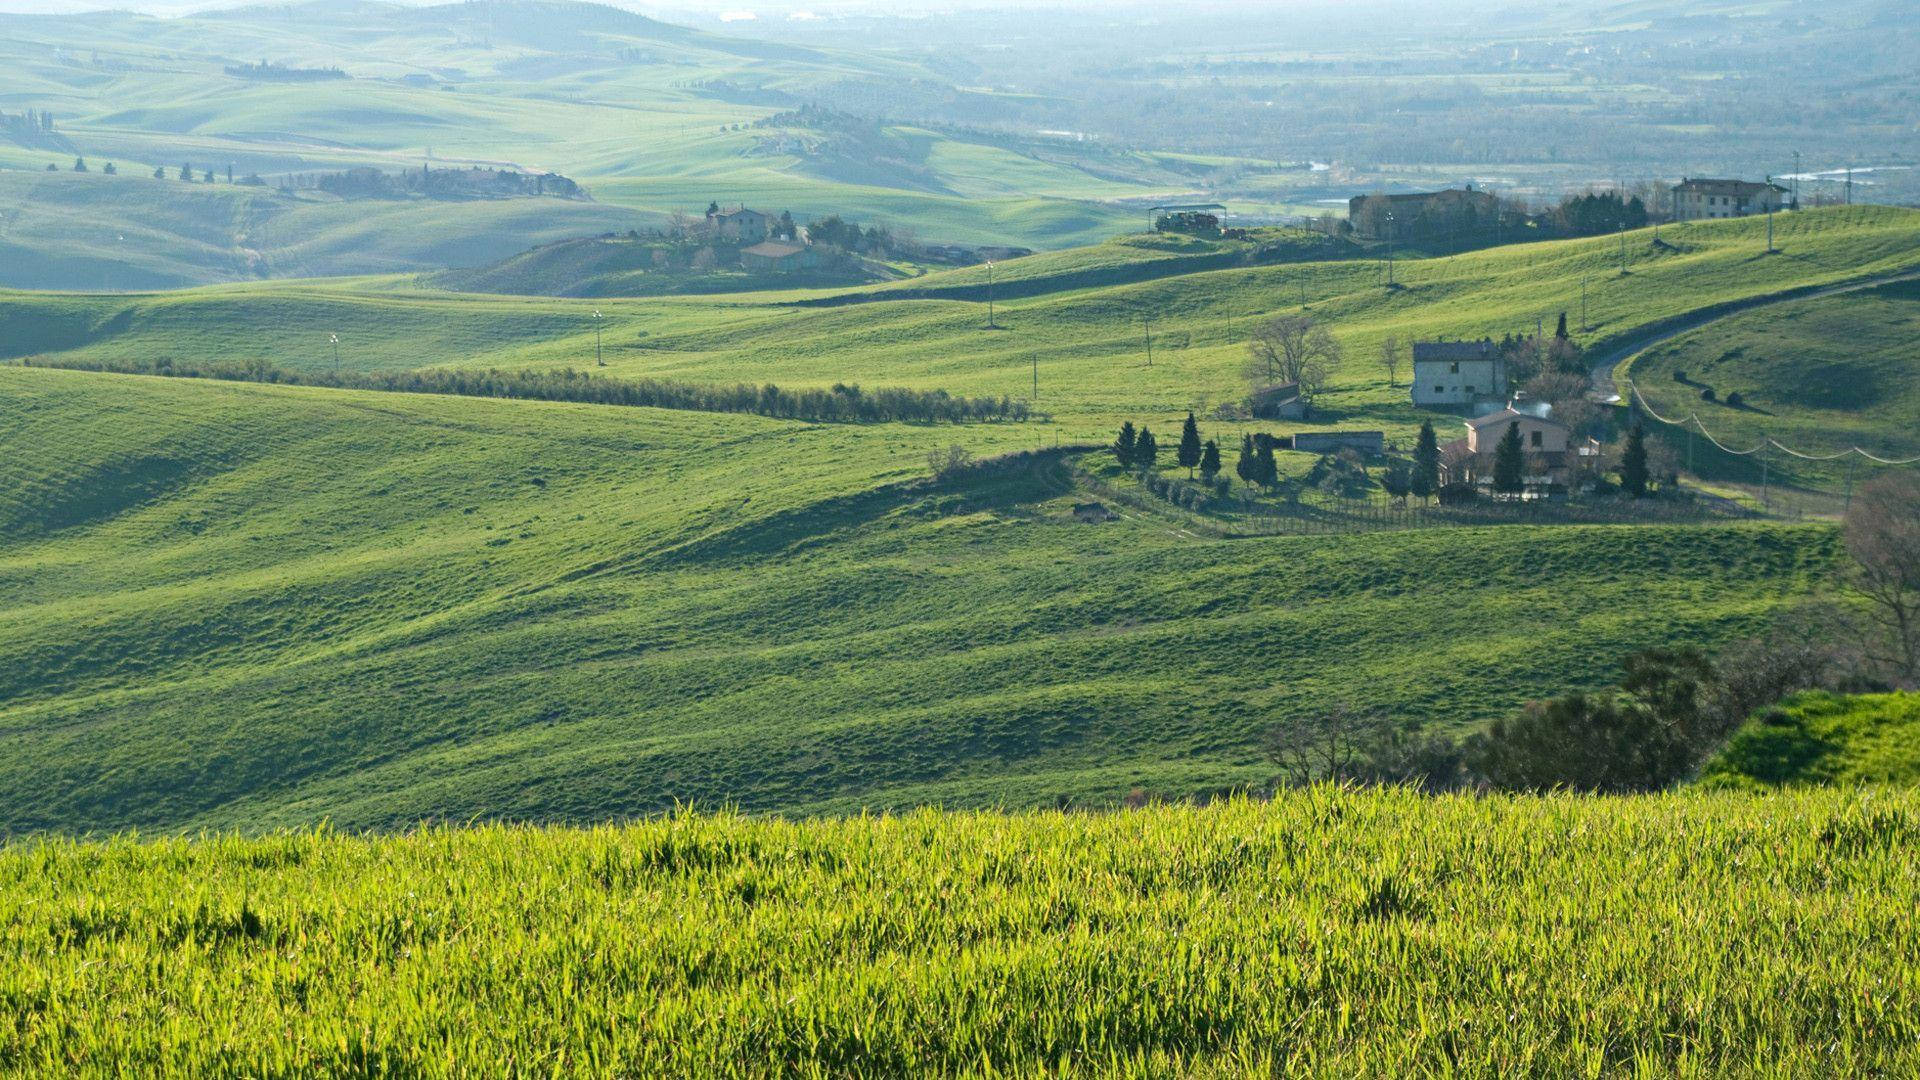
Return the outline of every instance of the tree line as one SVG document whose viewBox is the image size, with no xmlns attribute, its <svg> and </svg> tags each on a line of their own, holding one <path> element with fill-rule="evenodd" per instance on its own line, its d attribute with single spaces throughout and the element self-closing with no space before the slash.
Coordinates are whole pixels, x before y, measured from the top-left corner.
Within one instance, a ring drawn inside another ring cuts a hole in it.
<svg viewBox="0 0 1920 1080">
<path fill-rule="evenodd" d="M 581 403 L 745 414 L 824 423 L 906 422 L 911 423 L 1020 422 L 1041 418 L 1023 401 L 1006 397 L 965 397 L 938 390 L 895 388 L 864 389 L 856 385 L 836 384 L 829 388 L 783 388 L 773 384 L 706 385 L 654 379 L 627 380 L 598 376 L 568 368 L 552 370 L 437 369 L 391 372 L 341 371 L 297 371 L 257 360 L 237 363 L 183 362 L 165 358 L 153 361 L 74 359 L 28 359 L 22 365 L 88 371 L 350 389 Z"/>
</svg>

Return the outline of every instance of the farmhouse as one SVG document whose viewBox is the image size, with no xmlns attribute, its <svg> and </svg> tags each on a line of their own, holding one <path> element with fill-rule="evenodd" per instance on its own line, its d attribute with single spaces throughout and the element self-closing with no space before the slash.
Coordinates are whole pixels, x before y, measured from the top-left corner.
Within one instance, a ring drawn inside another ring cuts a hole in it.
<svg viewBox="0 0 1920 1080">
<path fill-rule="evenodd" d="M 1671 188 L 1672 210 L 1675 220 L 1684 221 L 1741 217 L 1781 209 L 1786 205 L 1788 190 L 1771 182 L 1759 183 L 1739 180 L 1687 178 Z"/>
<path fill-rule="evenodd" d="M 820 257 L 816 250 L 809 246 L 773 240 L 767 240 L 741 250 L 741 262 L 743 267 L 750 271 L 780 273 L 789 273 L 819 266 Z"/>
<path fill-rule="evenodd" d="M 1356 238 L 1376 240 L 1414 240 L 1452 237 L 1497 224 L 1499 220 L 1499 201 L 1492 193 L 1474 190 L 1470 185 L 1466 188 L 1424 193 L 1356 196 L 1349 200 L 1349 223 Z"/>
<path fill-rule="evenodd" d="M 1589 439 L 1576 445 L 1569 428 L 1547 417 L 1545 407 L 1510 406 L 1465 422 L 1466 437 L 1441 446 L 1441 478 L 1444 483 L 1491 483 L 1497 446 L 1509 430 L 1518 429 L 1524 457 L 1524 482 L 1531 487 L 1568 483 L 1580 461 L 1598 454 L 1598 444 Z"/>
<path fill-rule="evenodd" d="M 750 245 L 759 243 L 768 239 L 772 219 L 767 214 L 740 207 L 729 210 L 715 210 L 709 212 L 706 219 L 709 234 L 716 239 Z"/>
<path fill-rule="evenodd" d="M 1488 338 L 1477 341 L 1445 341 L 1415 342 L 1412 347 L 1413 376 L 1410 399 L 1415 406 L 1438 407 L 1471 407 L 1481 402 L 1504 400 L 1508 393 L 1508 377 L 1506 361 L 1496 343 Z"/>
</svg>

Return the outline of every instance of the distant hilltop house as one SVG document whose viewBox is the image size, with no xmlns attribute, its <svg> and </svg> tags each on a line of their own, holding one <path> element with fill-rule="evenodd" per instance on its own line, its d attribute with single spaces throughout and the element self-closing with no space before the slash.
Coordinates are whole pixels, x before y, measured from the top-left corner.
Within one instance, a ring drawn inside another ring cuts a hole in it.
<svg viewBox="0 0 1920 1080">
<path fill-rule="evenodd" d="M 1507 364 L 1498 344 L 1488 338 L 1477 341 L 1437 341 L 1415 342 L 1412 347 L 1413 376 L 1411 394 L 1413 405 L 1431 407 L 1470 407 L 1480 402 L 1505 400 L 1508 393 Z"/>
<path fill-rule="evenodd" d="M 717 239 L 747 245 L 759 244 L 769 238 L 772 219 L 769 215 L 742 207 L 737 207 L 730 210 L 710 209 L 706 216 L 707 229 L 710 235 Z"/>
<path fill-rule="evenodd" d="M 1499 200 L 1492 194 L 1469 187 L 1424 193 L 1367 195 L 1357 196 L 1349 200 L 1349 223 L 1356 238 L 1372 240 L 1412 240 L 1447 237 L 1494 225 L 1500 220 Z"/>
<path fill-rule="evenodd" d="M 1500 410 L 1465 421 L 1467 436 L 1441 446 L 1441 479 L 1443 483 L 1491 484 L 1496 450 L 1509 429 L 1518 429 L 1525 463 L 1524 482 L 1531 488 L 1567 483 L 1580 459 L 1599 455 L 1598 443 L 1590 439 L 1576 446 L 1569 428 L 1551 419 L 1545 405 L 1526 405 L 1515 402 Z"/>
<path fill-rule="evenodd" d="M 802 244 L 773 240 L 766 240 L 741 250 L 741 266 L 750 271 L 780 273 L 788 273 L 820 266 L 820 254 L 813 248 Z"/>
<path fill-rule="evenodd" d="M 1781 210 L 1787 205 L 1789 190 L 1772 182 L 1760 183 L 1728 179 L 1687 178 L 1671 188 L 1672 216 L 1680 221 L 1733 218 Z"/>
</svg>

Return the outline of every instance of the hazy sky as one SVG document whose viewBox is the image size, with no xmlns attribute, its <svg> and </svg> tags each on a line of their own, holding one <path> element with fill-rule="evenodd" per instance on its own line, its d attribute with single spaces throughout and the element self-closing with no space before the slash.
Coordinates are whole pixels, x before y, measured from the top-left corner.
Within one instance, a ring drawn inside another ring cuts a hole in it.
<svg viewBox="0 0 1920 1080">
<path fill-rule="evenodd" d="M 1042 4 L 1012 0 L 776 0 L 767 3 L 754 0 L 669 0 L 663 3 L 634 0 L 595 0 L 670 20 L 680 15 L 709 19 L 732 16 L 736 21 L 785 19 L 797 13 L 824 14 L 879 11 L 897 14 L 926 14 L 966 9 L 1055 8 L 1176 7 L 1201 8 L 1226 6 L 1243 9 L 1252 6 L 1273 8 L 1319 6 L 1311 0 L 1242 0 L 1234 4 L 1223 0 L 1199 0 L 1185 4 L 1178 0 L 1046 0 Z M 108 9 L 174 14 L 214 8 L 272 4 L 273 0 L 0 0 L 0 13 L 61 13 Z M 451 0 L 390 0 L 419 6 Z"/>
</svg>

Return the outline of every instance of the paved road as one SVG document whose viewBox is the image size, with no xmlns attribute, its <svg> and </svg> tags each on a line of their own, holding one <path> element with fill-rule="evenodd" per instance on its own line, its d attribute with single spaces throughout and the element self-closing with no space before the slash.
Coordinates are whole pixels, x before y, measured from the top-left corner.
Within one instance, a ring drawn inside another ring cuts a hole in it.
<svg viewBox="0 0 1920 1080">
<path fill-rule="evenodd" d="M 1790 290 L 1711 307 L 1692 314 L 1656 323 L 1655 328 L 1611 349 L 1593 362 L 1591 369 L 1592 397 L 1601 402 L 1619 402 L 1621 396 L 1613 376 L 1614 369 L 1625 361 L 1654 346 L 1711 323 L 1775 304 L 1818 298 L 1874 288 L 1899 282 L 1920 280 L 1920 271 L 1909 271 L 1812 289 Z"/>
</svg>

